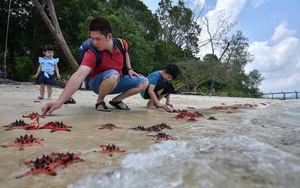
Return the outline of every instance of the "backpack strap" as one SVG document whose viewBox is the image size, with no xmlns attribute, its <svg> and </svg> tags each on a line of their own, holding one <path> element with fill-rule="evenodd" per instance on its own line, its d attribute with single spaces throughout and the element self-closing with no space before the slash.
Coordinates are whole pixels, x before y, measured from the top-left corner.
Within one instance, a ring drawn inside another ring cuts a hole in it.
<svg viewBox="0 0 300 188">
<path fill-rule="evenodd" d="M 101 52 L 97 50 L 93 43 L 91 38 L 88 38 L 81 46 L 80 48 L 82 59 L 86 50 L 87 51 L 89 48 L 96 56 L 96 66 L 100 65 L 102 61 L 102 56 Z M 120 38 L 114 38 L 113 36 L 113 43 L 117 45 L 117 47 L 121 52 L 123 56 L 123 60 L 125 66 L 126 63 L 126 51 L 124 43 L 122 39 Z M 126 68 L 124 65 L 123 69 Z M 124 73 L 124 70 L 123 71 Z"/>
<path fill-rule="evenodd" d="M 129 74 L 128 73 L 128 71 L 126 67 L 126 50 L 123 40 L 120 38 L 113 38 L 113 42 L 117 45 L 118 49 L 120 50 L 123 55 L 123 66 L 122 71 L 123 75 Z"/>
<path fill-rule="evenodd" d="M 122 51 L 122 54 L 124 50 L 125 52 L 125 47 L 122 39 L 120 38 L 116 38 L 114 37 L 112 38 L 114 43 L 116 44 L 120 51 Z"/>
<path fill-rule="evenodd" d="M 100 65 L 100 64 L 102 61 L 102 56 L 101 52 L 97 50 L 97 48 L 93 45 L 88 48 L 96 55 L 96 66 Z"/>
<path fill-rule="evenodd" d="M 117 45 L 118 49 L 120 50 L 123 55 L 124 59 L 124 65 L 126 61 L 126 51 L 123 40 L 120 38 L 113 38 L 113 42 Z"/>
<path fill-rule="evenodd" d="M 102 56 L 101 52 L 97 50 L 95 46 L 93 45 L 92 40 L 91 38 L 87 40 L 87 44 L 90 50 L 94 51 L 93 52 L 96 56 L 96 66 L 100 65 L 100 64 L 102 61 Z M 124 61 L 124 65 L 126 61 L 126 54 L 125 56 L 126 50 L 122 39 L 118 38 L 113 38 L 114 45 L 115 44 L 116 44 L 118 48 L 121 52 L 123 55 Z"/>
</svg>

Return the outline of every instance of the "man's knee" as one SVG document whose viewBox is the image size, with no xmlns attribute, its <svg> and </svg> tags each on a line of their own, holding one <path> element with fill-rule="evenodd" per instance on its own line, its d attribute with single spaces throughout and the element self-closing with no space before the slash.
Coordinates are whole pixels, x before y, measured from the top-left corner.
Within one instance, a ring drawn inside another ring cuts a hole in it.
<svg viewBox="0 0 300 188">
<path fill-rule="evenodd" d="M 109 77 L 105 80 L 111 84 L 117 85 L 116 84 L 118 83 L 119 75 L 115 74 L 113 74 L 109 76 Z"/>
<path fill-rule="evenodd" d="M 149 80 L 145 81 L 142 83 L 141 83 L 139 87 L 142 89 L 140 90 L 145 90 L 148 86 L 149 85 L 149 81 L 147 81 Z"/>
</svg>

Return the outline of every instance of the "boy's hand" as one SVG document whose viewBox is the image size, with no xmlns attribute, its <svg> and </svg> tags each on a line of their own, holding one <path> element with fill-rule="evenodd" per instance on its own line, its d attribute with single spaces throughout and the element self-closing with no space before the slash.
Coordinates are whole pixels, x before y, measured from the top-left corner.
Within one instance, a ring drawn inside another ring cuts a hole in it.
<svg viewBox="0 0 300 188">
<path fill-rule="evenodd" d="M 165 111 L 170 112 L 174 109 L 173 108 L 167 105 L 162 104 L 160 105 L 159 106 L 159 107 L 164 109 Z"/>
<path fill-rule="evenodd" d="M 173 105 L 168 103 L 165 104 L 167 105 L 172 108 L 173 108 Z"/>
<path fill-rule="evenodd" d="M 166 105 L 167 107 L 165 110 L 168 112 L 172 112 L 174 110 L 172 105 Z"/>
</svg>

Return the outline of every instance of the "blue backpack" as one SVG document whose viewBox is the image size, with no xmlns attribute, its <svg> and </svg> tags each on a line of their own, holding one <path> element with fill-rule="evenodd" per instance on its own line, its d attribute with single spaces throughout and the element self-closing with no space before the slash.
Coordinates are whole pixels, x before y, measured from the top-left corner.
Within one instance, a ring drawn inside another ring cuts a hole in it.
<svg viewBox="0 0 300 188">
<path fill-rule="evenodd" d="M 95 47 L 92 41 L 92 38 L 89 39 L 84 41 L 79 48 L 81 58 L 83 59 L 85 52 L 89 50 L 90 49 L 96 56 L 96 67 L 100 65 L 102 61 L 102 55 L 100 51 Z M 126 75 L 128 71 L 125 65 L 126 63 L 126 50 L 122 39 L 118 38 L 112 38 L 115 45 L 116 43 L 117 47 L 121 52 L 123 54 L 124 64 L 122 71 L 123 75 Z M 85 87 L 88 91 L 89 88 L 90 90 L 88 82 L 89 84 L 90 73 L 85 79 Z"/>
</svg>

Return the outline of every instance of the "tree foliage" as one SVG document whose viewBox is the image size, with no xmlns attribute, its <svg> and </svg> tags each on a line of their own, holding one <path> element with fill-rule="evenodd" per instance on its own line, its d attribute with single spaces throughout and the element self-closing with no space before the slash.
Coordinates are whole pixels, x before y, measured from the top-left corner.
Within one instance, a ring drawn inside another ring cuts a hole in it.
<svg viewBox="0 0 300 188">
<path fill-rule="evenodd" d="M 96 16 L 102 15 L 109 18 L 113 26 L 113 36 L 125 39 L 129 45 L 129 52 L 132 65 L 137 71 L 145 75 L 155 70 L 163 69 L 166 64 L 170 62 L 176 63 L 181 69 L 182 74 L 174 82 L 178 91 L 211 92 L 241 96 L 246 96 L 250 93 L 259 94 L 259 87 L 264 77 L 256 70 L 245 73 L 244 67 L 254 59 L 248 50 L 248 39 L 239 31 L 231 36 L 227 35 L 236 23 L 231 23 L 225 13 L 221 12 L 218 18 L 217 27 L 212 27 L 211 18 L 201 15 L 203 8 L 198 7 L 200 11 L 193 11 L 181 0 L 174 6 L 170 0 L 161 0 L 158 8 L 154 14 L 139 0 L 72 0 L 64 1 L 42 0 L 13 0 L 10 12 L 10 24 L 8 36 L 8 58 L 7 62 L 9 77 L 16 80 L 25 81 L 30 81 L 31 75 L 36 71 L 38 64 L 38 57 L 42 55 L 42 47 L 49 42 L 55 49 L 55 56 L 60 58 L 59 66 L 61 74 L 71 74 L 78 66 L 81 61 L 78 48 L 85 39 L 90 38 L 88 28 L 89 22 Z M 2 0 L 0 4 L 0 26 L 5 29 L 7 25 L 8 6 L 9 0 Z M 4 55 L 4 49 L 6 30 L 1 28 L 0 45 L 2 50 L 0 57 Z M 198 58 L 201 48 L 210 46 L 211 52 L 204 55 L 202 59 Z M 202 35 L 210 36 L 203 41 Z"/>
<path fill-rule="evenodd" d="M 193 14 L 192 10 L 186 7 L 184 1 L 179 0 L 177 6 L 172 6 L 172 1 L 168 0 L 160 0 L 159 7 L 156 11 L 155 17 L 159 20 L 162 28 L 159 36 L 159 40 L 163 42 L 162 43 L 164 48 L 164 52 L 166 53 L 165 57 L 167 57 L 166 62 L 174 61 L 178 61 L 184 57 L 179 56 L 182 53 L 177 53 L 180 51 L 188 53 L 183 53 L 185 58 L 191 57 L 190 56 L 199 52 L 198 45 L 198 37 L 201 33 L 201 29 L 199 25 L 193 20 Z"/>
</svg>

